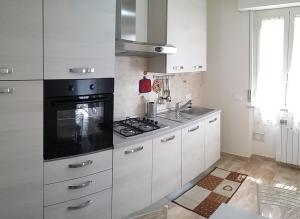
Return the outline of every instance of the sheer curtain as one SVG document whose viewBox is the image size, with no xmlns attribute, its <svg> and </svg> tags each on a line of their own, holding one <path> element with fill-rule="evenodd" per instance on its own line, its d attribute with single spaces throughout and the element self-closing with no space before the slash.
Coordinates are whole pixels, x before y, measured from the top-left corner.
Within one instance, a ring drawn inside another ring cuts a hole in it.
<svg viewBox="0 0 300 219">
<path fill-rule="evenodd" d="M 295 128 L 299 129 L 300 127 L 300 17 L 295 17 L 294 24 L 294 29 L 293 40 L 291 62 L 290 70 L 288 74 L 287 100 L 287 104 L 288 116 L 289 121 L 294 127 Z"/>
<path fill-rule="evenodd" d="M 257 47 L 257 78 L 256 89 L 253 103 L 256 108 L 256 117 L 258 117 L 265 123 L 269 123 L 273 124 L 278 121 L 280 110 L 284 105 L 285 94 L 284 71 L 284 53 L 285 31 L 285 22 L 284 18 L 274 18 L 270 19 L 261 20 L 260 29 L 257 39 L 258 42 Z"/>
</svg>

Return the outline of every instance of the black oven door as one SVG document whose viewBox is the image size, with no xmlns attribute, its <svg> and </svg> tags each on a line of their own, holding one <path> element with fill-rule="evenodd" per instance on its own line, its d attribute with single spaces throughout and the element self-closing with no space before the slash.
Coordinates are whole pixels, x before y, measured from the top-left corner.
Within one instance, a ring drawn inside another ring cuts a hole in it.
<svg viewBox="0 0 300 219">
<path fill-rule="evenodd" d="M 113 146 L 113 94 L 106 94 L 104 95 L 78 96 L 74 97 L 69 97 L 49 98 L 45 99 L 44 138 L 44 159 L 46 160 L 79 155 L 112 148 Z"/>
</svg>

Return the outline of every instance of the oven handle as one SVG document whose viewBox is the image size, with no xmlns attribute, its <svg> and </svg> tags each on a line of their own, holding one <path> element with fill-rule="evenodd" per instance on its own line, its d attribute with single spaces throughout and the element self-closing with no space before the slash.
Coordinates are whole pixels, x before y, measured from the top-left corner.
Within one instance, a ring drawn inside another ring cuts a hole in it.
<svg viewBox="0 0 300 219">
<path fill-rule="evenodd" d="M 96 98 L 84 100 L 68 100 L 62 101 L 64 100 L 58 101 L 53 101 L 52 104 L 55 105 L 70 104 L 70 103 L 75 104 L 82 104 L 91 103 L 104 102 L 108 101 L 108 98 L 106 97 L 102 97 L 104 98 Z"/>
</svg>

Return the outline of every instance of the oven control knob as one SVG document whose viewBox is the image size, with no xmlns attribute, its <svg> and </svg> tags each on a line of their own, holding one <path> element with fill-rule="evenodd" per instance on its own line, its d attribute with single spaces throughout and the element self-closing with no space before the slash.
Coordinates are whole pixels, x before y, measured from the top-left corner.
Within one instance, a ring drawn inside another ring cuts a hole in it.
<svg viewBox="0 0 300 219">
<path fill-rule="evenodd" d="M 90 90 L 94 90 L 95 89 L 95 85 L 93 84 L 90 85 Z"/>
<path fill-rule="evenodd" d="M 73 85 L 69 85 L 69 87 L 68 88 L 70 92 L 71 90 L 71 92 L 75 90 L 75 89 Z"/>
</svg>

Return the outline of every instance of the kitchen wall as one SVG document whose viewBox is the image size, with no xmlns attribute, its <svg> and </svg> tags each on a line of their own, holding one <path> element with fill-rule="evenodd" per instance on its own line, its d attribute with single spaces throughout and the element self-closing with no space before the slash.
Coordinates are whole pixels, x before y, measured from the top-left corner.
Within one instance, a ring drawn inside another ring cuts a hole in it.
<svg viewBox="0 0 300 219">
<path fill-rule="evenodd" d="M 153 100 L 157 98 L 157 95 L 153 92 L 149 94 L 139 94 L 138 89 L 139 80 L 143 77 L 143 71 L 147 70 L 147 59 L 138 57 L 116 57 L 116 61 L 115 90 L 115 111 L 114 113 L 115 119 L 123 118 L 129 116 L 140 115 L 144 113 L 145 109 L 145 102 L 148 100 Z M 175 76 L 171 78 L 171 94 L 173 103 L 180 101 L 185 101 L 187 97 L 191 96 L 194 106 L 202 106 L 203 90 L 202 92 L 203 85 L 203 81 L 202 77 L 203 73 L 196 73 L 194 74 L 190 73 L 188 74 L 180 74 Z M 153 80 L 152 74 L 147 78 Z"/>
<path fill-rule="evenodd" d="M 252 153 L 252 124 L 251 111 L 247 106 L 247 95 L 249 72 L 249 47 L 249 12 L 238 12 L 238 4 L 236 0 L 208 0 L 208 71 L 204 73 L 203 100 L 205 106 L 222 109 L 222 151 L 233 154 L 249 157 Z"/>
</svg>

